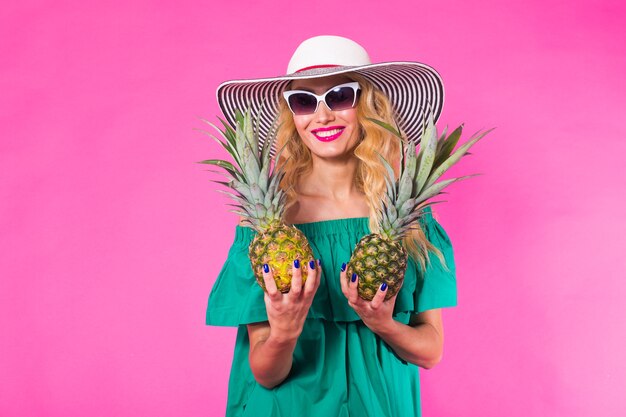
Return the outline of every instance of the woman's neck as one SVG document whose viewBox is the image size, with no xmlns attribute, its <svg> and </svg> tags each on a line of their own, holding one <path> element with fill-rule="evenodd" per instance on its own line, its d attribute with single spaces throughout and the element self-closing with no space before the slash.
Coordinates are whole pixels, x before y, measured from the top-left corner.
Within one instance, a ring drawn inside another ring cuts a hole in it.
<svg viewBox="0 0 626 417">
<path fill-rule="evenodd" d="M 330 160 L 317 158 L 313 158 L 312 170 L 309 174 L 302 178 L 298 185 L 298 193 L 303 195 L 321 197 L 333 200 L 345 200 L 352 197 L 356 194 L 360 194 L 356 186 L 356 176 L 358 164 L 357 158 L 353 157 L 342 160 Z"/>
<path fill-rule="evenodd" d="M 358 160 L 354 157 L 345 161 L 313 159 L 312 171 L 300 178 L 296 187 L 297 199 L 285 213 L 285 220 L 287 224 L 302 223 L 344 218 L 365 217 L 369 216 L 369 206 L 365 194 L 359 190 L 356 184 L 356 179 Z"/>
</svg>

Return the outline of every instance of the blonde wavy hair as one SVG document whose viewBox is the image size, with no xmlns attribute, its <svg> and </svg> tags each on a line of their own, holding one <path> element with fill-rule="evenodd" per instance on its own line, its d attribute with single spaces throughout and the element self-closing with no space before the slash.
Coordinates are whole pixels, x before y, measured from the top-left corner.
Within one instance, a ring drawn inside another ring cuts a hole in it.
<svg viewBox="0 0 626 417">
<path fill-rule="evenodd" d="M 368 118 L 378 119 L 395 126 L 392 106 L 385 94 L 357 73 L 348 73 L 347 77 L 359 83 L 361 90 L 357 108 L 357 115 L 360 141 L 352 153 L 359 160 L 355 177 L 357 189 L 365 194 L 369 209 L 369 225 L 371 232 L 376 233 L 380 231 L 378 224 L 380 217 L 380 204 L 386 192 L 386 169 L 379 157 L 381 155 L 389 162 L 398 176 L 401 147 L 400 140 L 375 123 L 371 122 Z M 298 198 L 297 185 L 298 179 L 312 171 L 312 160 L 311 153 L 299 136 L 290 111 L 285 100 L 281 100 L 279 114 L 280 125 L 277 132 L 276 149 L 282 149 L 277 164 L 284 166 L 285 174 L 281 182 L 281 187 L 287 194 L 287 208 L 295 204 Z M 429 258 L 429 251 L 433 251 L 445 266 L 445 261 L 440 251 L 429 242 L 420 226 L 417 223 L 403 241 L 405 247 L 424 270 Z"/>
</svg>

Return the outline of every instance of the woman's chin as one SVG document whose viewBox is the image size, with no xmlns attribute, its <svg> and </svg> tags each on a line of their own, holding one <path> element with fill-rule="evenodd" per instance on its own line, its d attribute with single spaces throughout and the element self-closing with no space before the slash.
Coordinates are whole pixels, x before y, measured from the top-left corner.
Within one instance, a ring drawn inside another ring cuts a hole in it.
<svg viewBox="0 0 626 417">
<path fill-rule="evenodd" d="M 353 157 L 353 152 L 346 149 L 343 147 L 340 149 L 332 149 L 316 150 L 312 150 L 312 155 L 320 159 L 331 160 L 343 160 L 349 157 Z"/>
<path fill-rule="evenodd" d="M 308 146 L 312 154 L 320 158 L 331 159 L 340 159 L 353 155 L 353 151 L 357 144 L 358 143 L 348 143 L 345 141 L 333 141 L 331 142 L 316 142 Z"/>
</svg>

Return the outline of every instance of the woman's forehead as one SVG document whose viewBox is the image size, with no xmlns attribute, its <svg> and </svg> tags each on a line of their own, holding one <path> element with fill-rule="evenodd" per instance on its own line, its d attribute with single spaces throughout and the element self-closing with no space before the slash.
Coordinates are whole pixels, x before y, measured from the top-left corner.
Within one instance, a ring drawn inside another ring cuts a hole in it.
<svg viewBox="0 0 626 417">
<path fill-rule="evenodd" d="M 334 86 L 345 83 L 353 81 L 345 75 L 341 74 L 331 76 L 311 79 L 295 80 L 291 82 L 290 89 L 298 89 L 310 91 L 318 93 L 318 94 L 323 93 Z"/>
</svg>

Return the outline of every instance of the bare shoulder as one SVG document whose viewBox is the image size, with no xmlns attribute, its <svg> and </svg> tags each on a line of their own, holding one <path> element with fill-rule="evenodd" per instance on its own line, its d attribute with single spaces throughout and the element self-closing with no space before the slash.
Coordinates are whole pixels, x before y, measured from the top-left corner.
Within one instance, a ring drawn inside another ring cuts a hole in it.
<svg viewBox="0 0 626 417">
<path fill-rule="evenodd" d="M 369 217 L 369 207 L 364 196 L 359 198 L 337 201 L 322 196 L 308 195 L 299 195 L 297 200 L 285 213 L 285 222 L 288 224 L 299 224 L 343 218 L 364 217 Z"/>
<path fill-rule="evenodd" d="M 300 214 L 300 203 L 301 202 L 297 201 L 286 209 L 283 218 L 285 223 L 289 225 L 300 223 L 303 223 L 299 220 Z"/>
</svg>

